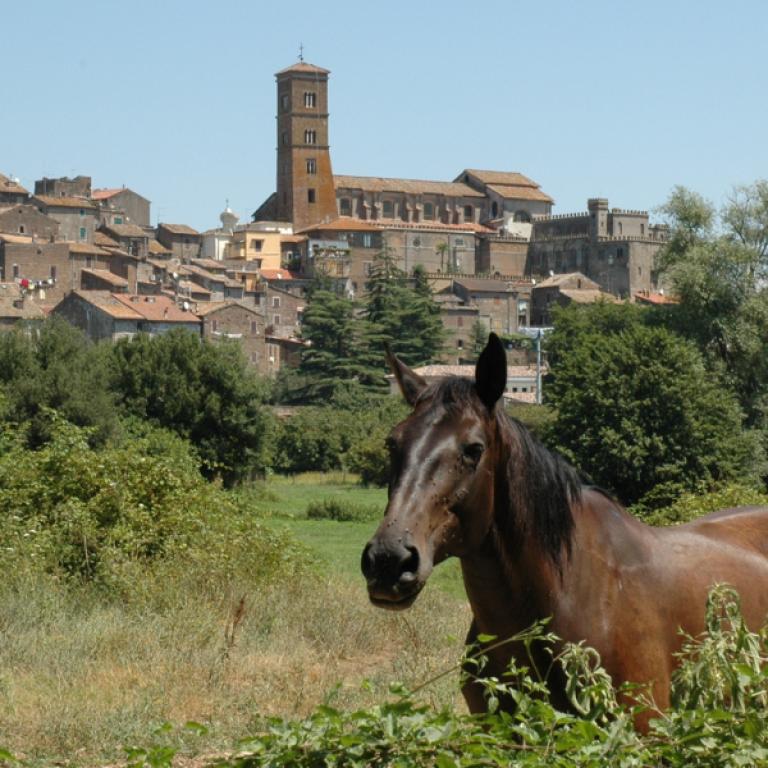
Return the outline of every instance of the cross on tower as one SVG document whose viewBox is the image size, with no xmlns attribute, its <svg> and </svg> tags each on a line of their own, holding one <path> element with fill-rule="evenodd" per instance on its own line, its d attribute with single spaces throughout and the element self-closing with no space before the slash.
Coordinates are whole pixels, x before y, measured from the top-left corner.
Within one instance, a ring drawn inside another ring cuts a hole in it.
<svg viewBox="0 0 768 768">
<path fill-rule="evenodd" d="M 300 43 L 299 50 L 299 61 L 302 62 L 304 61 L 303 52 L 304 48 L 303 43 Z"/>
</svg>

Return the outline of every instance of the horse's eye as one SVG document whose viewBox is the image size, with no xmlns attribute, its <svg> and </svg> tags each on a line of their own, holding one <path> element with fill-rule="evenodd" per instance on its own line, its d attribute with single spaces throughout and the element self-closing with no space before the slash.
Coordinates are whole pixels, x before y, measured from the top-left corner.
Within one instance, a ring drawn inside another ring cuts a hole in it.
<svg viewBox="0 0 768 768">
<path fill-rule="evenodd" d="M 483 453 L 484 449 L 484 445 L 481 443 L 471 443 L 463 445 L 462 450 L 463 456 L 466 461 L 474 465 L 478 464 Z"/>
</svg>

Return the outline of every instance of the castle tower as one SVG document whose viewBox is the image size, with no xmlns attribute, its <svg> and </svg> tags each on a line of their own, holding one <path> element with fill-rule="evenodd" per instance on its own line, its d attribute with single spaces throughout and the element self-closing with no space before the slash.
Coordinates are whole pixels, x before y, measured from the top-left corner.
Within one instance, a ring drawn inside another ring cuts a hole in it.
<svg viewBox="0 0 768 768">
<path fill-rule="evenodd" d="M 603 198 L 590 198 L 587 202 L 588 209 L 590 216 L 590 239 L 595 240 L 599 237 L 608 235 L 608 221 L 609 203 L 607 199 Z"/>
<path fill-rule="evenodd" d="M 276 218 L 281 221 L 292 221 L 295 230 L 338 217 L 328 140 L 328 70 L 301 61 L 277 73 L 277 157 Z"/>
</svg>

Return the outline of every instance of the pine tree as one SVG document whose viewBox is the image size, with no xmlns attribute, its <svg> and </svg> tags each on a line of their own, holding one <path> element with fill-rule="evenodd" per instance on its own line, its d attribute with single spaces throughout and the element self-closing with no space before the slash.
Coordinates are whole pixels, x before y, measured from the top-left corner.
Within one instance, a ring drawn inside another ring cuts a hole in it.
<svg viewBox="0 0 768 768">
<path fill-rule="evenodd" d="M 414 271 L 415 287 L 409 285 L 405 274 L 397 266 L 390 250 L 386 246 L 374 261 L 366 288 L 365 316 L 369 324 L 368 335 L 370 343 L 382 348 L 385 341 L 410 366 L 426 365 L 439 355 L 445 336 L 439 310 L 423 270 L 417 267 Z"/>
</svg>

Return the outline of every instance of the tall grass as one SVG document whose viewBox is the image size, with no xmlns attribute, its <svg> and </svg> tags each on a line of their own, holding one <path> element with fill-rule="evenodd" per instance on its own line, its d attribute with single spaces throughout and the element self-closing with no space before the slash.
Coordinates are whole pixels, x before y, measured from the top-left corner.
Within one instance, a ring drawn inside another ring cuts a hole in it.
<svg viewBox="0 0 768 768">
<path fill-rule="evenodd" d="M 128 602 L 106 602 L 92 587 L 74 588 L 42 575 L 15 578 L 7 578 L 0 593 L 0 745 L 34 760 L 76 760 L 78 765 L 97 765 L 120 758 L 122 745 L 139 743 L 161 723 L 195 721 L 211 726 L 211 735 L 195 742 L 194 751 L 208 752 L 231 747 L 261 716 L 302 717 L 325 700 L 345 709 L 369 706 L 381 699 L 394 679 L 413 684 L 456 661 L 468 620 L 466 607 L 438 591 L 427 592 L 409 614 L 388 614 L 370 607 L 361 585 L 318 576 L 306 576 L 263 587 L 242 583 L 226 592 L 205 594 L 176 576 L 155 585 L 156 594 Z M 456 677 L 424 694 L 435 705 L 458 703 Z M 184 750 L 183 737 L 176 746 Z"/>
</svg>

